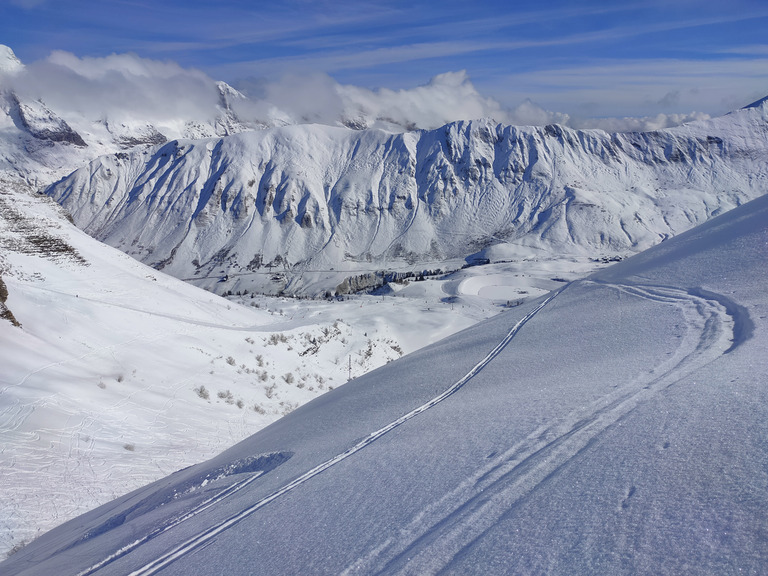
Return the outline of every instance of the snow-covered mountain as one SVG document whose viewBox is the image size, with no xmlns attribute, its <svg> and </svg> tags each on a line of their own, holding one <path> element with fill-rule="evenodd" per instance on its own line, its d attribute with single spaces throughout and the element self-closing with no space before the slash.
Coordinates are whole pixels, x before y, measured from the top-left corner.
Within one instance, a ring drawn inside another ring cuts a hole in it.
<svg viewBox="0 0 768 576">
<path fill-rule="evenodd" d="M 142 113 L 124 113 L 112 107 L 99 110 L 78 101 L 77 95 L 61 110 L 46 103 L 36 92 L 36 83 L 25 76 L 31 74 L 9 47 L 0 44 L 0 171 L 21 178 L 34 187 L 43 187 L 62 177 L 100 155 L 120 152 L 130 148 L 161 144 L 173 138 L 203 138 L 229 135 L 244 131 L 263 128 L 261 123 L 241 120 L 232 106 L 234 102 L 247 100 L 245 96 L 224 82 L 209 81 L 207 88 L 210 92 L 211 106 L 203 112 L 180 107 L 179 113 L 158 120 Z"/>
<path fill-rule="evenodd" d="M 183 470 L 46 533 L 0 565 L 3 574 L 143 574 L 184 575 L 225 574 L 698 574 L 763 573 L 768 562 L 765 528 L 768 509 L 768 398 L 765 384 L 768 379 L 768 267 L 768 196 L 764 196 L 631 258 L 375 371 L 323 396 L 207 462 Z"/>
<path fill-rule="evenodd" d="M 538 254 L 574 254 L 596 258 L 638 252 L 768 191 L 768 105 L 763 102 L 723 117 L 656 132 L 611 134 L 600 131 L 577 131 L 555 125 L 538 128 L 518 128 L 485 121 L 457 122 L 436 130 L 394 134 L 371 130 L 360 132 L 318 125 L 292 126 L 200 141 L 177 140 L 151 149 L 100 157 L 46 191 L 72 214 L 77 224 L 91 235 L 163 271 L 219 292 L 244 290 L 315 294 L 334 289 L 347 277 L 372 271 L 448 265 L 459 266 L 466 260 L 498 260 Z M 363 278 L 358 286 L 382 280 Z"/>
<path fill-rule="evenodd" d="M 589 430 L 602 432 L 639 400 L 660 400 L 668 383 L 711 359 L 715 367 L 764 343 L 753 315 L 766 305 L 748 291 L 765 283 L 751 240 L 763 234 L 744 210 L 690 244 L 665 241 L 653 263 L 567 287 L 525 326 L 535 331 L 511 361 L 495 372 L 483 359 L 476 365 L 487 388 L 479 396 L 464 396 L 464 375 L 501 338 L 486 359 L 503 360 L 502 349 L 518 331 L 509 325 L 534 308 L 528 302 L 602 264 L 643 249 L 766 192 L 768 105 L 764 99 L 728 116 L 657 132 L 619 134 L 556 127 L 516 128 L 488 120 L 452 123 L 436 130 L 416 131 L 407 114 L 391 115 L 409 94 L 394 95 L 389 107 L 343 107 L 325 125 L 293 125 L 298 119 L 277 109 L 263 123 L 241 113 L 255 104 L 228 85 L 186 72 L 177 80 L 178 66 L 119 56 L 93 63 L 61 53 L 47 63 L 53 75 L 75 73 L 109 95 L 144 82 L 167 101 L 162 88 L 198 80 L 211 102 L 146 116 L 112 103 L 107 114 L 72 101 L 36 97 L 25 65 L 0 45 L 0 459 L 4 482 L 0 498 L 0 554 L 98 504 L 216 453 L 334 386 L 510 307 L 511 314 L 350 388 L 349 395 L 337 392 L 211 464 L 190 468 L 169 480 L 172 491 L 106 515 L 77 537 L 68 527 L 49 538 L 80 541 L 66 552 L 95 563 L 75 569 L 123 573 L 123 555 L 152 557 L 145 545 L 188 521 L 208 513 L 224 518 L 232 504 L 239 522 L 238 498 L 255 489 L 258 510 L 271 489 L 279 498 L 366 448 L 363 468 L 379 476 L 367 433 L 391 466 L 388 488 L 373 487 L 387 501 L 398 487 L 424 504 L 434 494 L 403 458 L 435 465 L 434 455 L 454 441 L 461 470 L 434 468 L 427 475 L 431 485 L 460 483 L 427 507 L 365 503 L 377 527 L 394 536 L 370 549 L 354 539 L 370 525 L 360 516 L 341 528 L 335 520 L 326 549 L 311 542 L 322 530 L 298 534 L 297 548 L 324 549 L 354 572 L 397 572 L 407 550 L 418 552 L 412 572 L 431 572 L 419 562 L 432 555 L 428 522 L 441 518 L 465 527 L 450 506 L 477 503 L 460 490 L 506 469 L 502 460 L 555 437 L 543 454 L 557 464 L 573 453 L 571 439 L 593 445 Z M 342 302 L 286 300 L 254 295 L 254 291 L 313 294 L 352 291 L 389 280 L 391 299 L 363 294 Z M 410 439 L 387 446 L 377 438 L 427 409 L 437 428 L 413 428 L 418 437 L 437 447 L 431 456 Z M 52 540 L 43 539 L 0 570 L 45 572 Z M 140 538 L 103 562 L 101 535 L 119 548 L 126 530 L 145 509 L 169 519 L 150 518 Z M 36 192 L 63 178 L 48 190 L 89 233 L 162 270 L 151 269 L 77 231 L 59 206 Z M 270 517 L 277 538 L 292 538 L 299 508 Z M 494 264 L 402 283 L 405 272 L 461 267 L 465 262 Z M 645 492 L 641 481 L 621 487 L 617 479 L 604 490 L 624 491 L 622 511 Z M 459 384 L 467 404 L 445 403 L 436 395 L 451 378 Z M 724 449 L 721 462 L 749 473 L 752 460 Z M 292 548 L 286 572 L 340 571 L 321 563 L 299 567 Z M 522 407 L 512 417 L 514 442 L 499 435 L 507 426 L 504 398 Z M 250 293 L 226 301 L 162 274 L 166 272 L 218 293 Z M 456 434 L 456 421 L 472 427 L 491 414 L 475 440 Z M 448 75 L 440 81 L 477 96 L 467 79 Z M 585 331 L 597 333 L 583 360 L 574 356 Z M 551 468 L 532 466 L 535 474 L 512 473 L 519 488 Z M 144 568 L 149 573 L 187 555 L 186 548 Z M 510 492 L 494 481 L 492 505 L 507 502 Z M 713 246 L 739 235 L 740 255 Z M 640 478 L 640 454 L 651 460 L 644 444 L 628 468 Z M 117 90 L 100 77 L 127 70 Z M 353 493 L 369 486 L 356 472 L 349 478 Z M 499 520 L 481 504 L 482 526 Z M 602 308 L 614 295 L 630 308 Z M 400 135 L 366 128 L 372 126 L 411 131 Z M 752 371 L 731 366 L 751 386 Z M 192 549 L 214 533 L 201 528 Z M 544 527 L 539 537 L 567 540 Z M 541 349 L 568 361 L 542 360 Z M 570 379 L 579 390 L 550 385 Z M 463 542 L 461 535 L 444 539 L 449 547 Z M 654 278 L 654 266 L 675 268 Z M 502 385 L 529 368 L 526 379 Z M 458 478 L 479 461 L 488 465 Z M 75 565 L 56 556 L 49 565 Z M 619 472 L 594 465 L 615 480 Z M 265 538 L 267 554 L 280 549 Z M 242 484 L 226 485 L 250 471 Z M 575 397 L 594 400 L 575 407 Z"/>
</svg>

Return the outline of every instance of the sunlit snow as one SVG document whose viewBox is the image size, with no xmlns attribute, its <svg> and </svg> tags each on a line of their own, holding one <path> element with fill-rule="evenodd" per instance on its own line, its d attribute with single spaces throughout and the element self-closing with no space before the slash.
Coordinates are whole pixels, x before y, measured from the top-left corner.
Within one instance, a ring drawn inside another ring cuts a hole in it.
<svg viewBox="0 0 768 576">
<path fill-rule="evenodd" d="M 7 574 L 97 573 L 101 574 L 492 573 L 592 574 L 761 572 L 768 554 L 763 536 L 768 498 L 766 427 L 768 412 L 765 319 L 767 315 L 768 197 L 763 197 L 645 252 L 487 320 L 320 397 L 206 463 L 183 470 L 46 534 L 13 556 L 3 566 Z"/>
</svg>

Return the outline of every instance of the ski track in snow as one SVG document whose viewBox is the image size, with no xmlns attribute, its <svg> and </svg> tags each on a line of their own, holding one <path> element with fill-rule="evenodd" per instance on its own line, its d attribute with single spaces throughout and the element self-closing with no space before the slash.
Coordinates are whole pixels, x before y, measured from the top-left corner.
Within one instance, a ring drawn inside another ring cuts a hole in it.
<svg viewBox="0 0 768 576">
<path fill-rule="evenodd" d="M 263 474 L 263 470 L 259 470 L 250 475 L 246 478 L 229 486 L 222 490 L 212 497 L 204 501 L 183 515 L 172 520 L 167 524 L 154 530 L 145 536 L 125 546 L 113 554 L 94 565 L 78 573 L 77 576 L 89 576 L 105 566 L 124 556 L 141 545 L 155 538 L 161 534 L 194 517 L 228 497 L 244 488 Z"/>
<path fill-rule="evenodd" d="M 132 571 L 129 576 L 151 576 L 187 554 L 204 546 L 218 535 L 251 515 L 268 504 L 366 447 L 409 420 L 419 415 L 440 403 L 455 393 L 482 370 L 501 353 L 523 326 L 560 293 L 568 287 L 566 286 L 559 291 L 551 295 L 515 324 L 502 341 L 464 376 L 439 395 L 369 435 L 352 447 L 320 464 L 279 489 L 250 506 L 188 539 L 152 561 Z M 88 576 L 107 564 L 126 554 L 151 538 L 147 537 L 130 545 L 82 572 L 77 576 Z M 181 521 L 177 521 L 162 531 L 177 525 Z M 152 539 L 161 532 L 156 531 L 151 534 Z"/>
<path fill-rule="evenodd" d="M 678 307 L 686 320 L 686 332 L 675 354 L 648 373 L 596 401 L 591 405 L 572 412 L 554 424 L 540 427 L 527 437 L 495 457 L 452 491 L 416 514 L 411 521 L 376 549 L 347 567 L 343 574 L 437 574 L 450 565 L 452 560 L 467 550 L 501 519 L 512 507 L 548 480 L 557 476 L 561 469 L 587 449 L 598 436 L 626 416 L 644 401 L 732 349 L 737 321 L 720 302 L 719 295 L 700 296 L 697 290 L 686 291 L 667 287 L 622 285 L 599 283 L 633 296 Z"/>
</svg>

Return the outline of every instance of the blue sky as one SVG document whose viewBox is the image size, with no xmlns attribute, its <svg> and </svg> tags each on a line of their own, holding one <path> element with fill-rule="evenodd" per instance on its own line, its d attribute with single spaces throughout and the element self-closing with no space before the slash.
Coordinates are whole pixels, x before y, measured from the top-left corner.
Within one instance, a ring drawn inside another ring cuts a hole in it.
<svg viewBox="0 0 768 576">
<path fill-rule="evenodd" d="M 129 52 L 148 59 L 171 60 L 232 83 L 248 78 L 273 79 L 289 74 L 326 73 L 340 83 L 372 88 L 406 89 L 426 83 L 438 73 L 465 70 L 478 92 L 512 108 L 528 98 L 546 109 L 578 116 L 635 116 L 696 112 L 720 114 L 768 94 L 768 3 L 764 0 L 696 1 L 692 0 L 624 2 L 554 0 L 550 1 L 355 1 L 296 0 L 263 2 L 239 0 L 2 0 L 0 7 L 0 42 L 9 45 L 25 63 L 45 58 L 54 50 L 68 51 L 82 58 Z"/>
</svg>

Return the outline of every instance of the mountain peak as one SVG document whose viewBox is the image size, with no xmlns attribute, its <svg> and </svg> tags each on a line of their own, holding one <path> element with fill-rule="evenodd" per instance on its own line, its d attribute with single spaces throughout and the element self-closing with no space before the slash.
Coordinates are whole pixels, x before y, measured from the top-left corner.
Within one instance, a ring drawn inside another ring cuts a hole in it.
<svg viewBox="0 0 768 576">
<path fill-rule="evenodd" d="M 744 109 L 755 108 L 757 108 L 768 102 L 768 96 L 766 96 L 746 106 L 744 106 Z"/>
<path fill-rule="evenodd" d="M 0 73 L 9 72 L 14 73 L 24 68 L 23 63 L 18 58 L 10 47 L 0 44 Z"/>
</svg>

